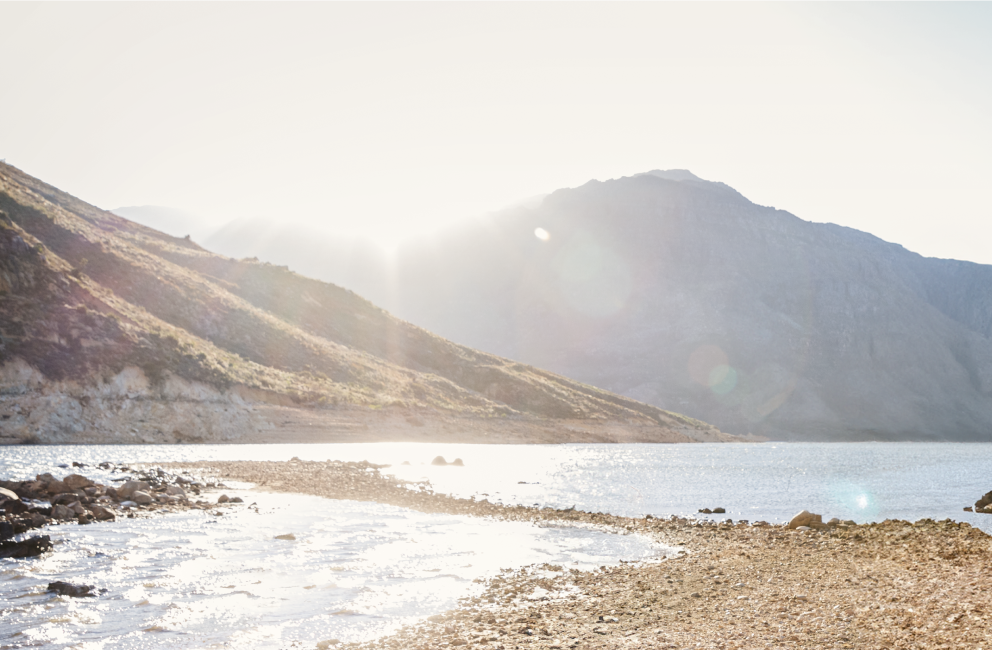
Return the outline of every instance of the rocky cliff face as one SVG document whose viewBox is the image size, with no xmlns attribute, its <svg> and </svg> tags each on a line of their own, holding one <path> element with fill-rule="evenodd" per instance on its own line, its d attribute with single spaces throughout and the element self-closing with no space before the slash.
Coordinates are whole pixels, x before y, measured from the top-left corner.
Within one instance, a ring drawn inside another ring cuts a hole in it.
<svg viewBox="0 0 992 650">
<path fill-rule="evenodd" d="M 928 259 L 867 234 L 835 225 L 809 223 L 787 212 L 754 204 L 726 185 L 701 180 L 686 172 L 654 172 L 555 192 L 534 208 L 505 211 L 474 231 L 462 231 L 426 250 L 407 250 L 399 262 L 393 301 L 385 304 L 397 314 L 460 343 L 550 369 L 596 386 L 715 423 L 726 431 L 804 440 L 921 439 L 992 440 L 992 267 L 950 260 Z"/>
<path fill-rule="evenodd" d="M 398 319 L 351 292 L 256 260 L 235 260 L 207 252 L 188 239 L 171 237 L 96 208 L 0 163 L 0 442 L 22 440 L 46 442 L 171 442 L 238 439 L 238 432 L 257 432 L 272 424 L 261 421 L 252 405 L 331 411 L 338 409 L 348 418 L 385 408 L 418 414 L 532 421 L 558 420 L 632 423 L 643 440 L 687 441 L 699 436 L 719 439 L 721 434 L 709 425 L 532 367 L 458 345 Z"/>
</svg>

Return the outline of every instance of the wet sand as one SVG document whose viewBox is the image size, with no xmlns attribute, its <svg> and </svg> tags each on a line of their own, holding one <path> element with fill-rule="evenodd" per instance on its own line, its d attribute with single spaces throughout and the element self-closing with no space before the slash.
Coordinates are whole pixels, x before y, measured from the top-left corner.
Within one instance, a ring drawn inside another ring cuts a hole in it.
<svg viewBox="0 0 992 650">
<path fill-rule="evenodd" d="M 883 523 L 805 531 L 790 530 L 781 525 L 706 522 L 676 518 L 630 518 L 606 514 L 501 505 L 434 494 L 427 485 L 405 485 L 369 463 L 291 462 L 215 462 L 181 465 L 207 475 L 257 483 L 260 489 L 384 503 L 418 510 L 567 525 L 595 525 L 623 534 L 636 533 L 685 551 L 662 561 L 630 563 L 586 573 L 547 565 L 508 571 L 486 582 L 481 595 L 464 600 L 458 608 L 378 640 L 360 644 L 321 643 L 319 647 L 371 650 L 437 649 L 463 646 L 498 649 L 619 648 L 992 648 L 990 577 L 992 538 L 965 523 L 887 521 Z"/>
</svg>

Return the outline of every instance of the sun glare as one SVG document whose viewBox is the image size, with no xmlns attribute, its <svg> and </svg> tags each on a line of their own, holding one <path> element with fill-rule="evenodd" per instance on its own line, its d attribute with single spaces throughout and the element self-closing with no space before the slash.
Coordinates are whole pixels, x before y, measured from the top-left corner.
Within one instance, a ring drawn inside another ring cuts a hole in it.
<svg viewBox="0 0 992 650">
<path fill-rule="evenodd" d="M 550 233 L 544 229 L 539 227 L 534 230 L 535 237 L 542 241 L 547 242 L 550 238 Z"/>
</svg>

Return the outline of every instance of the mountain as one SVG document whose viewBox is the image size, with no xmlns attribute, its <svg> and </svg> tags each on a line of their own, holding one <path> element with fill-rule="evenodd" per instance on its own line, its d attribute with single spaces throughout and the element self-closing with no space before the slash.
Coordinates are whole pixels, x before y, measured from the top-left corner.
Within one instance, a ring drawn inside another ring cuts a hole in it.
<svg viewBox="0 0 992 650">
<path fill-rule="evenodd" d="M 252 259 L 237 260 L 206 251 L 189 238 L 174 237 L 91 206 L 8 165 L 0 163 L 0 441 L 75 442 L 165 442 L 291 440 L 649 441 L 732 440 L 707 424 L 567 379 L 552 373 L 455 344 L 393 316 L 350 291 Z"/>
<path fill-rule="evenodd" d="M 992 266 L 926 258 L 863 232 L 835 225 L 808 222 L 782 210 L 756 205 L 726 184 L 702 180 L 684 169 L 652 172 L 553 192 L 538 205 L 497 212 L 485 224 L 463 229 L 426 247 L 404 247 L 394 262 L 392 294 L 382 293 L 383 305 L 400 316 L 462 344 L 541 367 L 623 395 L 711 422 L 728 432 L 792 440 L 992 440 Z"/>
</svg>

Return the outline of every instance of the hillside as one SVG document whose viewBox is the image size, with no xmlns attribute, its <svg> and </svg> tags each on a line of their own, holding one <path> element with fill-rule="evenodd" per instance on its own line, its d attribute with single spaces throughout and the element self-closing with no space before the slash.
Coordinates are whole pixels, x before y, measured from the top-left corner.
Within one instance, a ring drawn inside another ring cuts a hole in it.
<svg viewBox="0 0 992 650">
<path fill-rule="evenodd" d="M 728 432 L 797 440 L 992 440 L 992 266 L 926 258 L 854 229 L 805 221 L 787 212 L 754 204 L 725 184 L 701 180 L 686 170 L 653 172 L 554 192 L 536 207 L 507 210 L 426 246 L 402 248 L 389 291 L 369 289 L 390 311 L 459 343 L 549 369 L 602 388 L 711 422 Z"/>
<path fill-rule="evenodd" d="M 87 204 L 5 164 L 0 168 L 0 440 L 52 442 L 158 442 L 226 440 L 453 439 L 502 441 L 631 440 L 678 442 L 699 439 L 731 439 L 709 425 L 535 368 L 461 346 L 398 319 L 351 292 L 256 260 L 236 260 L 210 253 L 188 239 L 174 238 Z"/>
</svg>

